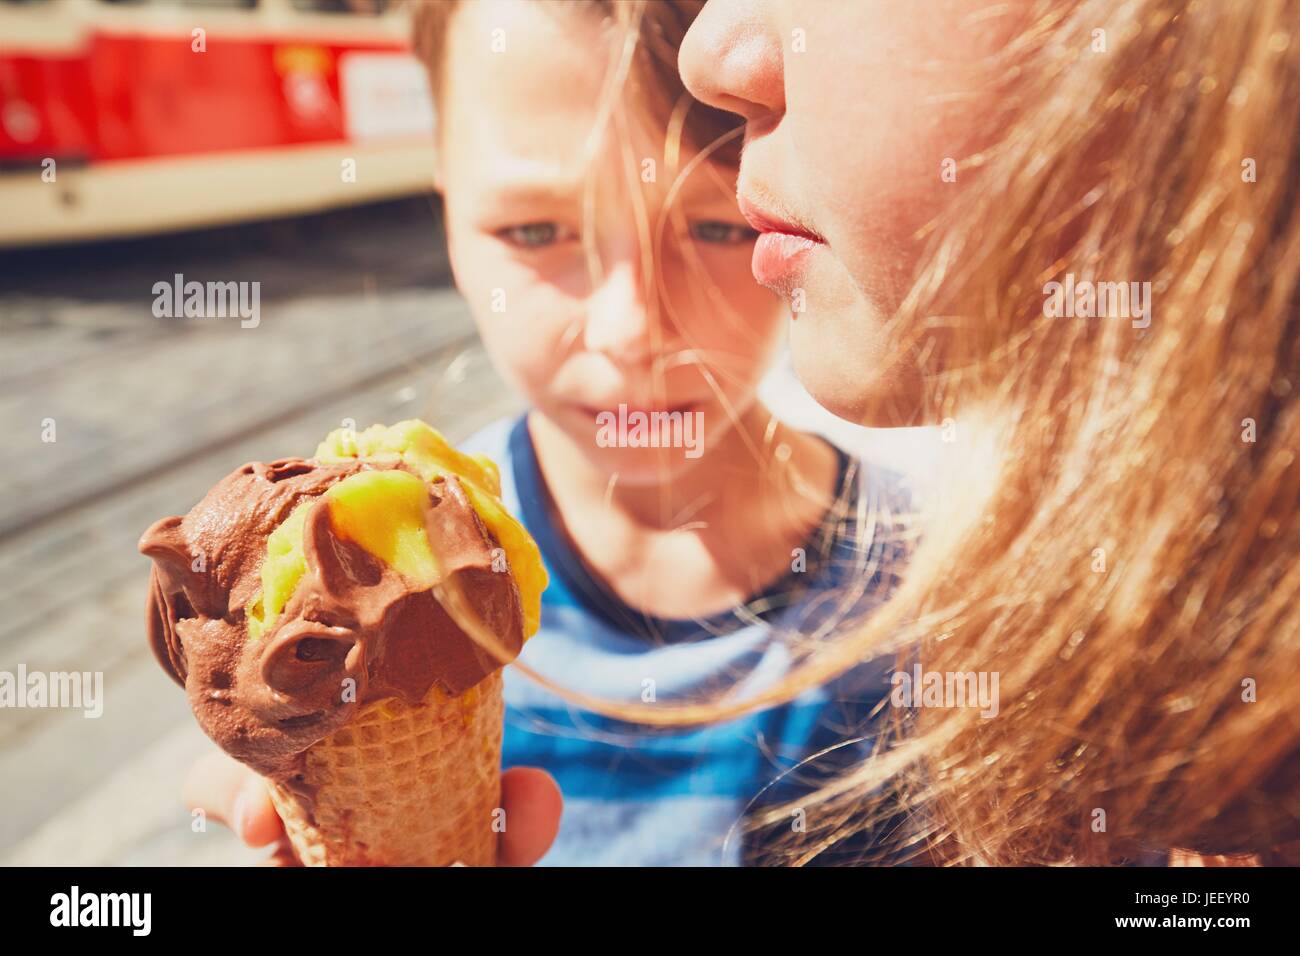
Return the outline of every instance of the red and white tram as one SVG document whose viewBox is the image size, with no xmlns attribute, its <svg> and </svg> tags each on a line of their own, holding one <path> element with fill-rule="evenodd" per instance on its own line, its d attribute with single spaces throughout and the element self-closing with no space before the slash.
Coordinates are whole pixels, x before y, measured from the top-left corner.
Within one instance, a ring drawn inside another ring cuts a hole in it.
<svg viewBox="0 0 1300 956">
<path fill-rule="evenodd" d="M 409 52 L 407 11 L 389 0 L 0 0 L 0 246 L 17 246 L 151 233 L 296 213 L 417 193 L 430 187 L 433 111 L 422 68 Z"/>
</svg>

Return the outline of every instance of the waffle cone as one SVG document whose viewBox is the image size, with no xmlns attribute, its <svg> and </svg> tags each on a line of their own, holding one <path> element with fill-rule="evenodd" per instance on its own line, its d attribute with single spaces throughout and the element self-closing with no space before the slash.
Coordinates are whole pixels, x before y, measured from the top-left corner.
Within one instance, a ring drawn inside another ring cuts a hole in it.
<svg viewBox="0 0 1300 956">
<path fill-rule="evenodd" d="M 435 686 L 421 704 L 413 706 L 396 699 L 368 704 L 349 724 L 305 751 L 305 785 L 315 796 L 312 802 L 277 784 L 271 784 L 272 798 L 298 859 L 307 866 L 445 866 L 457 862 L 472 866 L 494 866 L 497 844 L 493 813 L 500 805 L 500 754 L 503 718 L 502 675 L 498 670 L 458 697 L 449 697 Z"/>
</svg>

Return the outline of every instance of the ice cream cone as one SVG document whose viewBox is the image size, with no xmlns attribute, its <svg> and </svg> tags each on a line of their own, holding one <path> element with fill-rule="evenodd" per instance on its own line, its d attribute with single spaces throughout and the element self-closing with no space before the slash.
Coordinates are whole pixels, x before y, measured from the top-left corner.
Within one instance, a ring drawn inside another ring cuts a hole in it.
<svg viewBox="0 0 1300 956">
<path fill-rule="evenodd" d="M 370 704 L 345 726 L 306 750 L 302 795 L 282 785 L 271 784 L 272 797 L 298 859 L 307 866 L 444 866 L 459 862 L 471 866 L 494 866 L 497 846 L 496 811 L 500 804 L 500 754 L 503 718 L 502 675 L 498 670 L 458 697 L 450 697 L 435 686 L 420 705 L 411 706 L 396 698 Z"/>
<path fill-rule="evenodd" d="M 537 629 L 546 574 L 536 543 L 501 504 L 498 468 L 485 458 L 460 453 L 426 423 L 411 421 L 361 432 L 339 429 L 329 435 L 312 457 L 246 463 L 219 481 L 187 515 L 159 519 L 142 536 L 139 549 L 154 561 L 146 617 L 151 645 L 161 665 L 185 689 L 199 724 L 223 750 L 264 776 L 298 858 L 306 865 L 493 865 L 496 854 L 503 713 L 501 668 Z"/>
</svg>

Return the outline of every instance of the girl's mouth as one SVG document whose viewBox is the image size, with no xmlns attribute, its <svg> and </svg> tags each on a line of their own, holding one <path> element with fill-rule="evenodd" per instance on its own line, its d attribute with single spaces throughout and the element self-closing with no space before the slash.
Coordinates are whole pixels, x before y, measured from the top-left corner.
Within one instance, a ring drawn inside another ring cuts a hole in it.
<svg viewBox="0 0 1300 956">
<path fill-rule="evenodd" d="M 825 244 L 825 240 L 808 228 L 773 215 L 742 196 L 739 199 L 739 207 L 743 216 L 760 235 L 755 244 L 751 267 L 756 281 L 784 295 L 792 294 L 804 269 L 807 258 L 816 248 Z"/>
</svg>

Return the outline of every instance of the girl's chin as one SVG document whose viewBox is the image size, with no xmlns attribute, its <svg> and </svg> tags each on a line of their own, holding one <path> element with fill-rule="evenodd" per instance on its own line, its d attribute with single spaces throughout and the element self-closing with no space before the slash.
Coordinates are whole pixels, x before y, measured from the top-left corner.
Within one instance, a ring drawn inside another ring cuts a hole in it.
<svg viewBox="0 0 1300 956">
<path fill-rule="evenodd" d="M 868 427 L 899 427 L 923 424 L 924 384 L 918 369 L 883 354 L 885 349 L 872 347 L 875 330 L 871 324 L 842 315 L 833 316 L 803 315 L 791 330 L 790 348 L 794 372 L 814 400 L 829 412 L 848 422 Z M 858 329 L 858 333 L 846 339 L 839 331 L 844 328 Z M 828 334 L 819 327 L 829 321 L 835 334 Z"/>
<path fill-rule="evenodd" d="M 867 410 L 863 394 L 849 394 L 847 389 L 829 384 L 824 384 L 815 380 L 811 381 L 801 377 L 801 380 L 818 405 L 837 417 L 853 424 L 866 425 Z"/>
<path fill-rule="evenodd" d="M 843 419 L 856 423 L 870 385 L 863 372 L 874 366 L 859 363 L 859 356 L 846 351 L 835 343 L 841 338 L 839 324 L 854 322 L 849 316 L 827 316 L 815 311 L 792 315 L 790 334 L 791 363 L 796 376 L 815 401 L 829 412 Z"/>
<path fill-rule="evenodd" d="M 852 384 L 845 384 L 844 379 L 831 374 L 824 378 L 799 376 L 802 382 L 817 403 L 833 415 L 855 425 L 871 428 L 911 427 L 935 423 L 926 419 L 923 387 L 918 377 L 910 381 L 879 378 L 864 382 L 860 379 Z"/>
</svg>

